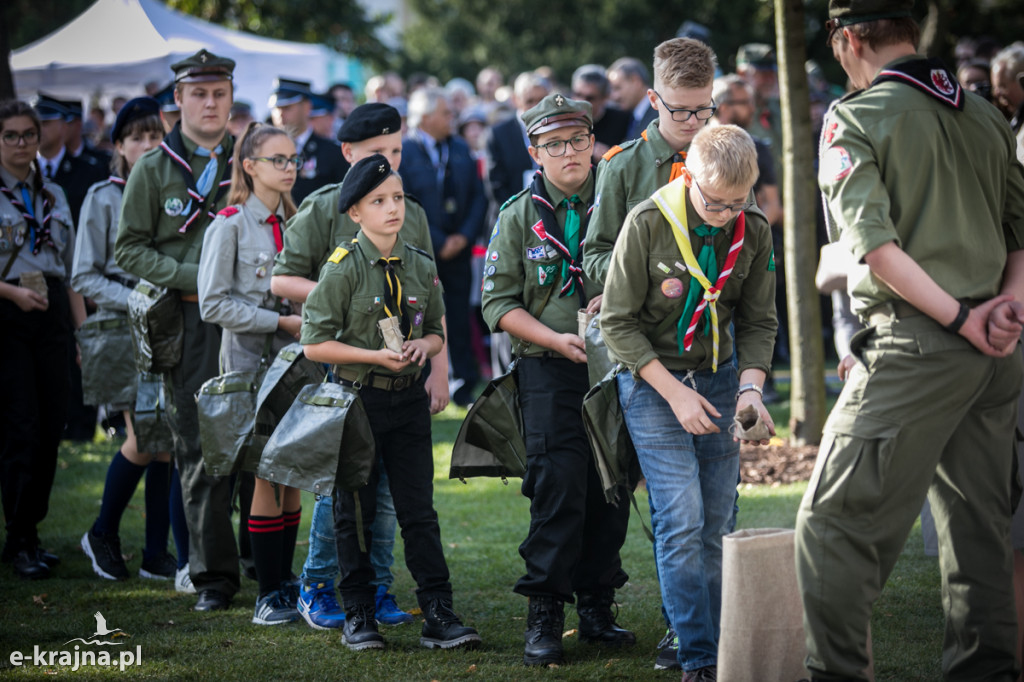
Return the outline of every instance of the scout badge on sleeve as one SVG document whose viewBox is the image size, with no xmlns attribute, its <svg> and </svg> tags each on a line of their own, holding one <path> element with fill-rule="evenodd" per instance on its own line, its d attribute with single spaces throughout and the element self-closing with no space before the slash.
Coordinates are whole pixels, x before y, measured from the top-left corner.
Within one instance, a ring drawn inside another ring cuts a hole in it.
<svg viewBox="0 0 1024 682">
<path fill-rule="evenodd" d="M 141 280 L 129 295 L 127 305 L 130 328 L 134 344 L 135 367 L 141 372 L 157 374 L 168 372 L 176 366 L 181 359 L 183 345 L 184 325 L 180 299 L 176 291 L 156 286 Z"/>
<path fill-rule="evenodd" d="M 463 480 L 467 478 L 481 476 L 506 478 L 523 476 L 526 470 L 526 458 L 522 416 L 520 409 L 516 362 L 512 362 L 508 372 L 490 382 L 468 412 L 460 428 L 452 453 L 449 478 Z"/>
<path fill-rule="evenodd" d="M 127 316 L 122 313 L 105 313 L 101 311 L 89 317 L 76 332 L 76 338 L 80 349 L 83 401 L 86 405 L 120 405 L 129 404 L 135 401 L 137 372 L 134 363 L 124 361 L 133 354 L 133 344 Z"/>
</svg>

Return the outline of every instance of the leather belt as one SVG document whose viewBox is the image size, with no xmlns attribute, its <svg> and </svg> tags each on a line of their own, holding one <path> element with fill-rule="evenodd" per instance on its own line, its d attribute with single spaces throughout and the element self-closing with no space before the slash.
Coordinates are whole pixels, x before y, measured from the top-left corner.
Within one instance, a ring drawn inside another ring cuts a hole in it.
<svg viewBox="0 0 1024 682">
<path fill-rule="evenodd" d="M 869 326 L 876 326 L 883 323 L 889 322 L 893 319 L 903 319 L 911 317 L 925 315 L 924 313 L 904 300 L 894 300 L 876 306 L 868 313 L 867 318 Z M 975 307 L 983 301 L 976 299 L 958 299 L 970 307 Z"/>
<path fill-rule="evenodd" d="M 379 390 L 390 391 L 401 391 L 413 387 L 421 376 L 422 370 L 413 374 L 393 375 L 381 375 L 370 373 L 363 382 L 359 382 L 359 371 L 342 368 L 336 368 L 335 375 L 343 382 L 352 386 L 358 383 L 365 387 L 371 387 Z"/>
<path fill-rule="evenodd" d="M 180 298 L 182 302 L 198 303 L 199 299 L 198 294 L 181 294 Z"/>
</svg>

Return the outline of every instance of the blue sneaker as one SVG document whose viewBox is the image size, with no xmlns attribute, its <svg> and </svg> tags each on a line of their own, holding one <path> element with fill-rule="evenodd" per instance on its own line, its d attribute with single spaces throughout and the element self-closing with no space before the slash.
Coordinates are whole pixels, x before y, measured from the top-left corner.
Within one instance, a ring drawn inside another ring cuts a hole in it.
<svg viewBox="0 0 1024 682">
<path fill-rule="evenodd" d="M 397 605 L 395 597 L 389 593 L 386 585 L 378 585 L 375 601 L 375 617 L 378 623 L 385 625 L 399 625 L 413 622 L 413 616 L 409 613 L 402 611 Z"/>
<path fill-rule="evenodd" d="M 297 610 L 302 617 L 312 628 L 322 630 L 342 628 L 345 621 L 345 613 L 341 608 L 335 596 L 335 590 L 333 580 L 309 585 L 302 583 L 297 603 Z"/>
</svg>

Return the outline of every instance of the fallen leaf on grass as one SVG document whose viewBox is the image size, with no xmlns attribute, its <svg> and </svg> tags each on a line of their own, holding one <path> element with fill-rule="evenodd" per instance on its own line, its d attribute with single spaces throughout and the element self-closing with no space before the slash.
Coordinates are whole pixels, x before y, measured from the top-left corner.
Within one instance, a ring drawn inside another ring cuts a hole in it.
<svg viewBox="0 0 1024 682">
<path fill-rule="evenodd" d="M 605 666 L 606 669 L 612 668 L 614 664 L 618 662 L 619 659 L 616 659 L 612 658 L 614 659 L 609 659 Z"/>
<path fill-rule="evenodd" d="M 34 604 L 39 605 L 45 605 L 44 602 L 48 597 L 48 593 L 44 593 L 40 595 L 33 595 L 32 598 Z"/>
<path fill-rule="evenodd" d="M 476 672 L 477 668 L 476 664 L 469 665 L 468 672 Z"/>
<path fill-rule="evenodd" d="M 449 548 L 454 549 L 458 548 L 459 547 L 458 543 L 449 543 L 448 546 Z"/>
<path fill-rule="evenodd" d="M 562 638 L 566 638 L 574 636 L 577 634 L 577 629 L 571 629 L 564 632 L 563 631 Z"/>
<path fill-rule="evenodd" d="M 421 608 L 417 607 L 413 608 L 408 611 L 411 615 L 417 616 L 422 614 L 422 612 Z"/>
</svg>

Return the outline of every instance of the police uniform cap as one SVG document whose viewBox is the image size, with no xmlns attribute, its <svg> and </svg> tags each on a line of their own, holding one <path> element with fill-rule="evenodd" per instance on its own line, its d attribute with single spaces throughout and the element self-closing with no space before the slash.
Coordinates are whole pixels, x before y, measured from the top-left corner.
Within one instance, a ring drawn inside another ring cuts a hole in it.
<svg viewBox="0 0 1024 682">
<path fill-rule="evenodd" d="M 235 67 L 235 61 L 229 58 L 217 56 L 205 49 L 201 49 L 193 55 L 171 65 L 171 69 L 175 72 L 174 83 L 192 83 L 225 80 L 231 81 L 233 77 L 233 71 Z"/>
<path fill-rule="evenodd" d="M 775 53 L 770 45 L 761 43 L 750 43 L 741 46 L 737 53 L 736 60 L 737 68 L 748 66 L 758 69 L 772 70 L 777 68 L 777 61 Z"/>
<path fill-rule="evenodd" d="M 340 213 L 345 213 L 353 206 L 387 179 L 391 174 L 391 167 L 386 157 L 380 154 L 375 154 L 364 158 L 354 164 L 343 179 L 339 196 L 338 209 Z"/>
<path fill-rule="evenodd" d="M 551 93 L 546 96 L 535 106 L 522 114 L 522 119 L 526 127 L 528 135 L 537 135 L 561 128 L 572 126 L 583 126 L 589 130 L 593 128 L 592 107 L 589 102 L 570 99 L 559 93 Z"/>
<path fill-rule="evenodd" d="M 310 82 L 279 77 L 274 80 L 273 90 L 268 102 L 268 106 L 272 108 L 279 107 L 283 107 L 298 103 L 304 99 L 310 99 L 312 94 Z"/>
<path fill-rule="evenodd" d="M 75 119 L 83 119 L 84 111 L 81 100 L 74 99 L 72 100 L 60 100 L 60 102 L 67 111 L 65 118 L 65 120 L 69 122 Z"/>
<path fill-rule="evenodd" d="M 310 98 L 311 102 L 311 106 L 310 117 L 326 116 L 332 113 L 334 109 L 334 100 L 325 94 L 321 94 L 313 93 Z"/>
<path fill-rule="evenodd" d="M 361 105 L 353 110 L 338 131 L 337 137 L 340 142 L 358 142 L 382 135 L 400 132 L 402 123 L 398 110 L 387 104 L 374 102 Z"/>
<path fill-rule="evenodd" d="M 179 111 L 179 106 L 175 103 L 174 94 L 175 85 L 173 81 L 152 95 L 158 101 L 160 111 L 167 113 Z"/>
<path fill-rule="evenodd" d="M 233 119 L 242 116 L 252 116 L 252 108 L 250 103 L 243 100 L 234 100 L 230 109 L 229 110 L 229 119 Z"/>
<path fill-rule="evenodd" d="M 39 93 L 37 98 L 33 106 L 38 116 L 41 121 L 64 120 L 69 113 L 61 101 L 49 95 Z"/>
<path fill-rule="evenodd" d="M 111 142 L 117 142 L 126 126 L 133 121 L 142 118 L 158 114 L 160 106 L 157 100 L 152 97 L 145 96 L 132 99 L 122 106 L 118 112 L 113 126 L 111 130 Z"/>
<path fill-rule="evenodd" d="M 836 25 L 840 27 L 874 20 L 910 17 L 913 4 L 913 0 L 829 0 L 829 18 L 836 20 Z"/>
</svg>

